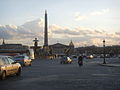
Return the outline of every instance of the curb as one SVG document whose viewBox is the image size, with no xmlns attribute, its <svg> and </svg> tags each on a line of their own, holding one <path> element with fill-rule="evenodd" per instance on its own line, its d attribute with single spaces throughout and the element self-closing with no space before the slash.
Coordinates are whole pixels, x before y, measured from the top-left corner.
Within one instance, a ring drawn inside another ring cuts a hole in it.
<svg viewBox="0 0 120 90">
<path fill-rule="evenodd" d="M 98 64 L 102 66 L 113 67 L 120 67 L 120 64 Z"/>
</svg>

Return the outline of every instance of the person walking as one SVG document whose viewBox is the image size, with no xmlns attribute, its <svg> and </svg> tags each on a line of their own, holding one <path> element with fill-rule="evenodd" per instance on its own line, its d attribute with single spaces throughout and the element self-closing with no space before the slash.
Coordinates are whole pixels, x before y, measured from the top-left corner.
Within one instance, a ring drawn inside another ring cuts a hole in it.
<svg viewBox="0 0 120 90">
<path fill-rule="evenodd" d="M 81 66 L 83 65 L 83 56 L 80 55 L 78 58 L 78 65 Z"/>
</svg>

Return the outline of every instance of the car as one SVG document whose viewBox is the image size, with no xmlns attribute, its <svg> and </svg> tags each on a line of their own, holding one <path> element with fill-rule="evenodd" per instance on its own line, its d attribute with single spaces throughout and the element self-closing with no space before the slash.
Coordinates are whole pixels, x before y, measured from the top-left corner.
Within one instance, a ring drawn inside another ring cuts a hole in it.
<svg viewBox="0 0 120 90">
<path fill-rule="evenodd" d="M 15 56 L 14 59 L 15 61 L 21 64 L 21 66 L 31 66 L 32 65 L 32 61 L 28 56 L 22 55 L 18 55 L 20 56 Z"/>
<path fill-rule="evenodd" d="M 71 58 L 73 60 L 78 60 L 78 56 L 74 55 L 72 55 Z"/>
<path fill-rule="evenodd" d="M 99 57 L 95 54 L 93 54 L 93 57 L 95 58 Z"/>
<path fill-rule="evenodd" d="M 106 58 L 110 58 L 110 55 L 108 54 L 105 55 Z"/>
<path fill-rule="evenodd" d="M 110 55 L 109 54 L 105 54 L 105 58 L 110 58 Z M 101 54 L 100 58 L 104 58 L 104 54 Z"/>
<path fill-rule="evenodd" d="M 93 59 L 94 58 L 93 55 L 89 55 L 85 57 L 88 59 Z"/>
<path fill-rule="evenodd" d="M 64 56 L 63 58 L 62 56 L 60 63 L 63 64 L 71 64 L 72 63 L 72 59 L 70 57 Z"/>
<path fill-rule="evenodd" d="M 0 56 L 0 79 L 4 80 L 4 78 L 5 80 L 7 76 L 14 75 L 20 76 L 21 72 L 21 68 L 22 69 L 20 64 L 16 62 L 7 56 Z"/>
</svg>

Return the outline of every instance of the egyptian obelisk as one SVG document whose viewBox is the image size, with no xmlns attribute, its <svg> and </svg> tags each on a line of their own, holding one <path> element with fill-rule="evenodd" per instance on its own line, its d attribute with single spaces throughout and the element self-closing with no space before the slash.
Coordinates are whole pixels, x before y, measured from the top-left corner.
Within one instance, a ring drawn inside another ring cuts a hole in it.
<svg viewBox="0 0 120 90">
<path fill-rule="evenodd" d="M 48 33 L 47 20 L 47 11 L 45 9 L 45 26 L 44 30 L 45 28 L 44 33 L 44 47 L 47 47 L 48 45 Z"/>
<path fill-rule="evenodd" d="M 44 40 L 43 51 L 45 58 L 49 58 L 49 49 L 50 51 L 48 44 L 48 28 L 47 24 L 48 26 L 47 19 L 47 11 L 45 9 L 45 20 L 44 33 Z"/>
</svg>

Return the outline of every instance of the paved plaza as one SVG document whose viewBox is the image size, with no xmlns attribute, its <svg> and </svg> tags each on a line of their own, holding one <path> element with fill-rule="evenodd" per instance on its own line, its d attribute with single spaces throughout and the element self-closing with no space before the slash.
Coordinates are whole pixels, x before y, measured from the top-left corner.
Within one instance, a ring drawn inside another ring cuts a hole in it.
<svg viewBox="0 0 120 90">
<path fill-rule="evenodd" d="M 120 90 L 120 63 L 120 59 L 118 58 L 107 59 L 107 65 L 102 65 L 103 59 L 99 58 L 94 58 L 96 59 L 84 59 L 84 65 L 81 67 L 78 66 L 77 61 L 73 61 L 73 63 L 71 64 L 60 64 L 60 60 L 59 59 L 53 60 L 42 60 L 38 59 L 33 61 L 33 65 L 30 67 L 23 67 L 22 71 L 22 75 L 19 77 L 15 76 L 9 77 L 5 80 L 4 81 L 0 81 L 0 90 Z M 109 66 L 110 63 L 113 66 Z"/>
</svg>

